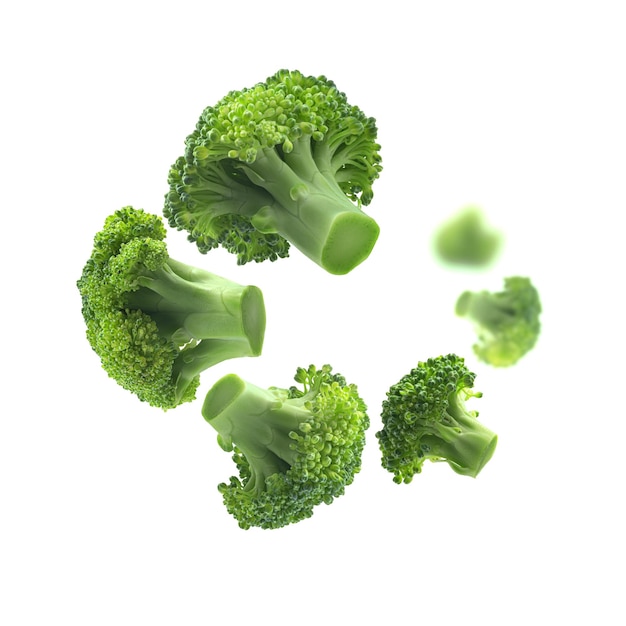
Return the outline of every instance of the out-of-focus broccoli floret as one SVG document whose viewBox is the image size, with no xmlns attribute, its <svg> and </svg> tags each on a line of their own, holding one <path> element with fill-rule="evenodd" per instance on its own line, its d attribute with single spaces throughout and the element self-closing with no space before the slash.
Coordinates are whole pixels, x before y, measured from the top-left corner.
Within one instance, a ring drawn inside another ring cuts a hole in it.
<svg viewBox="0 0 626 626">
<path fill-rule="evenodd" d="M 542 309 L 538 291 L 527 277 L 514 276 L 504 279 L 504 289 L 499 292 L 482 291 L 478 292 L 467 291 L 461 294 L 456 303 L 456 314 L 473 322 L 476 329 L 478 340 L 472 348 L 481 361 L 497 367 L 507 367 L 516 363 L 535 346 L 541 331 L 540 316 Z"/>
<path fill-rule="evenodd" d="M 483 393 L 473 391 L 475 376 L 466 366 L 462 357 L 452 354 L 422 361 L 389 389 L 382 406 L 383 429 L 376 433 L 382 456 L 382 466 L 392 474 L 395 483 L 411 483 L 415 474 L 420 473 L 425 461 L 445 461 L 457 473 L 475 478 L 493 455 L 497 442 L 497 436 L 477 420 L 478 412 L 467 410 L 465 403 L 469 398 L 480 398 Z"/>
<path fill-rule="evenodd" d="M 493 262 L 501 248 L 503 238 L 502 234 L 489 226 L 482 210 L 474 206 L 470 206 L 463 209 L 443 224 L 434 235 L 434 249 L 441 260 L 449 264 L 473 267 L 484 267 Z"/>
<path fill-rule="evenodd" d="M 355 385 L 347 383 L 341 374 L 333 374 L 330 366 L 326 365 L 319 369 L 311 365 L 308 369 L 298 368 L 294 378 L 303 388 L 262 388 L 245 381 L 234 374 L 224 376 L 207 393 L 202 412 L 205 419 L 218 431 L 218 443 L 225 451 L 232 451 L 239 475 L 219 486 L 226 508 L 237 520 L 241 528 L 259 527 L 267 529 L 279 528 L 311 517 L 316 506 L 322 503 L 331 504 L 335 498 L 341 496 L 360 470 L 366 430 L 370 425 L 365 406 Z"/>
</svg>

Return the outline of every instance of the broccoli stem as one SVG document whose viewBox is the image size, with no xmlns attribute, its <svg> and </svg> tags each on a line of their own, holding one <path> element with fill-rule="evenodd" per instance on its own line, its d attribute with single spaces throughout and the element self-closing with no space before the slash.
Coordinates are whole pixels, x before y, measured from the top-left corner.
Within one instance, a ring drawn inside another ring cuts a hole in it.
<svg viewBox="0 0 626 626">
<path fill-rule="evenodd" d="M 253 473 L 243 489 L 247 491 L 264 489 L 266 478 L 277 473 L 283 473 L 294 464 L 296 455 L 290 433 L 298 431 L 301 424 L 311 417 L 310 413 L 299 401 L 282 400 L 268 389 L 263 389 L 245 381 L 234 374 L 229 374 L 220 379 L 208 392 L 203 403 L 202 414 L 206 421 L 218 432 L 222 447 L 231 450 L 233 444 L 244 454 Z"/>
<path fill-rule="evenodd" d="M 246 339 L 240 338 L 238 339 L 205 339 L 198 343 L 192 343 L 182 348 L 172 367 L 172 375 L 175 382 L 176 398 L 178 402 L 187 388 L 197 376 L 207 369 L 225 360 L 247 356 L 259 356 L 251 352 L 249 343 Z"/>
<path fill-rule="evenodd" d="M 437 435 L 425 435 L 421 441 L 430 448 L 428 455 L 435 458 L 439 457 L 446 460 L 454 471 L 462 475 L 476 477 L 493 455 L 497 444 L 497 435 L 476 419 L 476 413 L 468 412 L 458 394 L 454 393 L 451 397 L 447 412 L 449 417 L 449 425 L 441 424 Z"/>
<path fill-rule="evenodd" d="M 234 358 L 261 355 L 266 322 L 262 291 L 254 286 L 243 286 L 206 271 L 170 259 L 161 268 L 137 277 L 138 289 L 127 294 L 126 305 L 148 314 L 156 324 L 160 335 L 168 341 L 172 341 L 180 350 L 171 370 L 176 384 L 176 397 L 179 401 L 195 377 L 205 370 L 223 361 Z"/>
<path fill-rule="evenodd" d="M 490 327 L 494 328 L 512 318 L 515 314 L 514 308 L 507 305 L 506 299 L 496 296 L 489 292 L 476 292 L 466 291 L 459 296 L 456 303 L 455 312 L 459 317 L 466 317 L 472 320 L 476 323 L 486 328 Z"/>
<path fill-rule="evenodd" d="M 262 292 L 256 286 L 243 286 L 211 273 L 182 263 L 170 258 L 163 267 L 138 277 L 137 282 L 140 288 L 127 295 L 126 302 L 129 307 L 140 309 L 151 316 L 155 321 L 162 335 L 175 340 L 181 345 L 193 340 L 221 339 L 226 340 L 245 339 L 249 345 L 250 354 L 257 356 L 261 351 L 265 327 L 265 317 Z"/>
<path fill-rule="evenodd" d="M 276 202 L 263 207 L 252 219 L 253 224 L 261 233 L 277 232 L 307 256 L 333 274 L 346 274 L 368 257 L 375 244 L 379 234 L 379 226 L 346 196 L 336 182 L 320 171 L 311 151 L 311 137 L 304 136 L 293 143 L 293 151 L 282 154 L 275 148 L 267 148 L 258 152 L 256 161 L 241 166 L 252 182 L 269 192 Z"/>
</svg>

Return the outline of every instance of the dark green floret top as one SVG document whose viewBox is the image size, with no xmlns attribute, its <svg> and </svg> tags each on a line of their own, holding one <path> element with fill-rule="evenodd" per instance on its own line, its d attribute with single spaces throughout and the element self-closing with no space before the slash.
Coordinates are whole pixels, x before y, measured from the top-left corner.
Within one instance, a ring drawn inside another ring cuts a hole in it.
<svg viewBox="0 0 626 626">
<path fill-rule="evenodd" d="M 237 256 L 238 263 L 272 261 L 288 256 L 291 244 L 329 273 L 346 274 L 368 257 L 378 237 L 378 224 L 361 210 L 373 199 L 372 185 L 382 170 L 375 119 L 365 115 L 361 109 L 348 103 L 346 96 L 325 76 L 306 76 L 297 71 L 281 70 L 252 87 L 230 92 L 216 104 L 205 109 L 191 134 L 187 137 L 184 155 L 177 159 L 169 172 L 169 191 L 165 197 L 164 214 L 172 227 L 189 232 L 188 237 L 204 253 L 220 245 Z"/>
<path fill-rule="evenodd" d="M 480 398 L 482 393 L 473 390 L 475 375 L 466 367 L 464 359 L 454 354 L 448 354 L 421 362 L 389 389 L 382 406 L 383 429 L 376 434 L 381 452 L 382 467 L 392 473 L 394 482 L 399 484 L 411 482 L 416 474 L 421 473 L 425 461 L 446 462 L 458 474 L 476 477 L 491 458 L 496 448 L 497 436 L 477 420 L 478 411 L 468 410 L 465 403 L 472 398 Z"/>
<path fill-rule="evenodd" d="M 103 228 L 95 235 L 92 252 L 77 283 L 81 298 L 87 338 L 109 376 L 140 399 L 162 409 L 170 409 L 194 399 L 201 372 L 225 359 L 260 355 L 265 329 L 265 311 L 262 293 L 257 287 L 240 285 L 227 279 L 170 258 L 164 241 L 166 232 L 160 217 L 132 207 L 125 207 L 106 218 Z"/>
<path fill-rule="evenodd" d="M 342 375 L 332 373 L 332 368 L 326 365 L 319 369 L 312 365 L 306 369 L 298 368 L 294 379 L 301 386 L 261 388 L 232 374 L 224 376 L 207 392 L 202 411 L 204 417 L 218 433 L 218 442 L 224 450 L 231 451 L 239 474 L 219 486 L 226 508 L 244 530 L 253 527 L 275 529 L 312 517 L 314 508 L 320 504 L 330 504 L 345 491 L 361 468 L 361 458 L 369 421 L 365 405 L 354 384 L 348 384 Z"/>
<path fill-rule="evenodd" d="M 505 279 L 503 291 L 495 292 L 485 291 L 475 292 L 467 291 L 461 294 L 456 303 L 456 314 L 471 321 L 474 325 L 478 340 L 473 347 L 475 353 L 480 360 L 495 367 L 507 367 L 513 365 L 536 346 L 541 330 L 540 316 L 542 308 L 538 291 L 527 277 L 513 276 Z"/>
</svg>

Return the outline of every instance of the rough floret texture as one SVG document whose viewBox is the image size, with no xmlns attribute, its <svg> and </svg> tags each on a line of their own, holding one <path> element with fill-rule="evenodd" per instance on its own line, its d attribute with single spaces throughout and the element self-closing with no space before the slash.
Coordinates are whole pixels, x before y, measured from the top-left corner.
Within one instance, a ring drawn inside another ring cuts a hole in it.
<svg viewBox="0 0 626 626">
<path fill-rule="evenodd" d="M 218 431 L 218 441 L 224 450 L 231 451 L 239 474 L 219 486 L 226 508 L 236 519 L 241 528 L 259 527 L 266 529 L 276 529 L 311 517 L 316 506 L 322 503 L 330 504 L 345 491 L 361 468 L 361 458 L 369 421 L 364 403 L 355 385 L 347 383 L 340 374 L 333 374 L 330 366 L 326 365 L 319 369 L 314 366 L 297 369 L 295 379 L 302 387 L 263 389 L 231 374 L 220 379 L 207 394 L 203 407 L 203 417 Z"/>
<path fill-rule="evenodd" d="M 464 403 L 471 398 L 481 398 L 482 392 L 473 391 L 475 374 L 468 370 L 462 357 L 452 354 L 422 361 L 398 382 L 390 387 L 382 406 L 383 429 L 376 434 L 381 452 L 382 467 L 392 473 L 394 482 L 409 484 L 421 470 L 425 461 L 446 461 L 457 474 L 476 477 L 492 456 L 497 442 L 497 436 L 477 420 L 478 412 L 468 410 Z"/>
<path fill-rule="evenodd" d="M 456 314 L 469 320 L 474 324 L 478 340 L 473 347 L 475 353 L 482 362 L 498 367 L 507 367 L 515 364 L 536 345 L 541 329 L 540 316 L 542 308 L 538 291 L 527 277 L 514 276 L 504 279 L 504 289 L 499 292 L 482 291 L 478 292 L 465 291 L 458 299 L 456 305 Z"/>
<path fill-rule="evenodd" d="M 502 234 L 489 226 L 482 210 L 474 206 L 469 206 L 460 211 L 441 226 L 435 235 L 434 240 L 435 251 L 441 260 L 448 264 L 472 267 L 485 267 L 494 261 L 502 245 L 503 238 Z"/>
<path fill-rule="evenodd" d="M 96 234 L 92 252 L 77 283 L 82 299 L 82 311 L 86 326 L 86 336 L 106 372 L 122 386 L 153 406 L 169 409 L 194 399 L 201 372 L 224 359 L 261 354 L 265 328 L 265 310 L 261 290 L 252 286 L 244 286 L 170 258 L 164 240 L 166 233 L 161 218 L 132 207 L 124 207 L 107 218 L 101 231 Z"/>
<path fill-rule="evenodd" d="M 373 198 L 372 184 L 382 170 L 375 120 L 348 103 L 346 96 L 325 76 L 305 76 L 297 71 L 282 70 L 253 87 L 230 92 L 215 105 L 204 109 L 193 133 L 187 137 L 185 153 L 172 166 L 169 173 L 169 191 L 165 199 L 164 214 L 172 227 L 189 232 L 188 238 L 204 253 L 220 245 L 237 256 L 238 264 L 286 258 L 291 244 L 332 274 L 345 274 L 368 257 L 380 233 L 377 223 L 360 209 Z"/>
</svg>

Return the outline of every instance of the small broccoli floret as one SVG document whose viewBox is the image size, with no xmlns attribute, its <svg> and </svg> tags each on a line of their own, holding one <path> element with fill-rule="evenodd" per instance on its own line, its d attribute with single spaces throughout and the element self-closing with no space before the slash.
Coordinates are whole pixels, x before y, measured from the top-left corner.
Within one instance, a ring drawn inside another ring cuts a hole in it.
<svg viewBox="0 0 626 626">
<path fill-rule="evenodd" d="M 466 291 L 458 299 L 456 305 L 456 314 L 473 322 L 476 328 L 478 342 L 472 348 L 481 361 L 497 367 L 507 367 L 516 363 L 535 346 L 541 330 L 540 315 L 542 309 L 538 292 L 531 282 L 529 278 L 516 276 L 504 279 L 504 291 L 494 293 L 487 291 L 474 292 Z"/>
<path fill-rule="evenodd" d="M 261 354 L 265 330 L 265 311 L 262 293 L 256 286 L 243 286 L 221 277 L 169 258 L 164 240 L 166 233 L 161 218 L 131 207 L 125 207 L 106 218 L 102 231 L 96 233 L 92 253 L 77 283 L 82 299 L 82 312 L 87 328 L 87 339 L 100 358 L 105 371 L 122 386 L 153 406 L 169 409 L 194 399 L 201 371 L 227 359 Z"/>
<path fill-rule="evenodd" d="M 497 436 L 477 420 L 478 412 L 466 410 L 465 402 L 470 398 L 480 398 L 483 394 L 472 390 L 476 376 L 466 368 L 463 358 L 452 354 L 422 361 L 398 382 L 390 387 L 382 406 L 383 429 L 376 433 L 382 455 L 382 466 L 394 475 L 393 481 L 399 484 L 411 482 L 415 474 L 420 473 L 425 461 L 446 461 L 454 471 L 462 475 L 476 477 L 493 455 L 497 442 Z"/>
<path fill-rule="evenodd" d="M 195 242 L 202 253 L 220 245 L 237 256 L 238 264 L 286 258 L 291 244 L 330 273 L 346 274 L 368 257 L 378 237 L 380 227 L 360 209 L 372 201 L 372 185 L 382 169 L 375 120 L 348 103 L 345 95 L 326 77 L 305 76 L 297 71 L 282 70 L 253 87 L 230 92 L 215 105 L 204 109 L 193 133 L 187 137 L 185 153 L 171 167 L 168 180 L 170 189 L 165 199 L 164 214 L 173 228 L 189 231 L 188 240 Z"/>
<path fill-rule="evenodd" d="M 498 253 L 502 243 L 502 235 L 487 225 L 483 212 L 477 207 L 471 206 L 463 209 L 442 225 L 436 233 L 434 239 L 435 251 L 444 262 L 456 265 L 483 267 L 491 263 Z"/>
<path fill-rule="evenodd" d="M 202 411 L 204 418 L 218 431 L 218 443 L 225 451 L 232 451 L 239 475 L 218 486 L 226 508 L 237 520 L 241 528 L 260 527 L 266 529 L 275 529 L 312 517 L 314 507 L 322 503 L 331 504 L 335 498 L 341 496 L 360 470 L 362 452 L 369 423 L 365 405 L 355 385 L 347 383 L 340 374 L 333 374 L 330 366 L 326 365 L 319 369 L 312 365 L 308 369 L 298 368 L 294 379 L 303 387 L 261 389 L 231 373 L 219 380 L 206 395 Z"/>
</svg>

